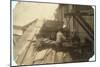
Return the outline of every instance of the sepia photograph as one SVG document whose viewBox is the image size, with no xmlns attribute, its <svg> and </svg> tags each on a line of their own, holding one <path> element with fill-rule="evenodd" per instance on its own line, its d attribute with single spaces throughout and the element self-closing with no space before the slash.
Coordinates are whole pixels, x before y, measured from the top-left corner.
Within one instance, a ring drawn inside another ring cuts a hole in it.
<svg viewBox="0 0 100 67">
<path fill-rule="evenodd" d="M 97 60 L 95 58 L 95 12 L 94 7 L 96 6 L 88 5 L 69 4 L 57 3 L 52 3 L 40 2 L 16 1 L 12 1 L 11 4 L 11 8 L 12 18 L 11 16 L 12 22 L 12 41 L 13 43 L 11 48 L 12 50 L 12 60 L 15 61 L 16 64 L 20 66 L 23 65 L 34 65 L 51 64 L 73 63 L 80 62 L 89 62 Z M 93 57 L 94 55 L 94 59 L 93 60 L 89 60 Z"/>
</svg>

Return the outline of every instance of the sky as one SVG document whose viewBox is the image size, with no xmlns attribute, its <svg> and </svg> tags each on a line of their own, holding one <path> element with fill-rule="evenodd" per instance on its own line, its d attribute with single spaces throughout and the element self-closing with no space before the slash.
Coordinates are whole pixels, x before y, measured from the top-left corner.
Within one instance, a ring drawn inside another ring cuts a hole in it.
<svg viewBox="0 0 100 67">
<path fill-rule="evenodd" d="M 46 19 L 50 20 L 54 20 L 55 18 L 54 14 L 57 12 L 55 11 L 58 7 L 58 4 L 53 4 L 45 3 L 41 3 L 27 2 L 23 2 L 17 3 L 19 2 L 13 2 L 12 4 L 13 18 L 13 25 L 19 26 L 23 26 L 26 25 L 32 21 L 33 21 L 37 18 L 40 19 L 44 19 L 48 20 Z"/>
</svg>

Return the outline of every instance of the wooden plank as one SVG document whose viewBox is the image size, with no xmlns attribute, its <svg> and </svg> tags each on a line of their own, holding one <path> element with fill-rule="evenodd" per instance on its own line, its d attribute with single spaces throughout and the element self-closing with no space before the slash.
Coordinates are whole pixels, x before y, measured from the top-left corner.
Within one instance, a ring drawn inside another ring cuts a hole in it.
<svg viewBox="0 0 100 67">
<path fill-rule="evenodd" d="M 63 55 L 63 62 L 72 62 L 72 58 L 69 52 L 65 52 Z"/>
<path fill-rule="evenodd" d="M 45 55 L 48 50 L 49 49 L 44 49 L 46 50 L 42 50 L 37 53 L 33 61 L 36 61 L 44 58 Z"/>
<path fill-rule="evenodd" d="M 49 63 L 55 63 L 51 60 L 54 60 L 52 58 L 53 54 L 52 50 L 48 55 L 49 56 L 45 57 L 45 59 L 43 61 L 44 64 Z"/>
<path fill-rule="evenodd" d="M 89 13 L 84 12 L 80 13 L 67 13 L 63 15 L 65 16 L 94 16 L 94 14 L 93 13 Z"/>
<path fill-rule="evenodd" d="M 33 35 L 35 35 L 30 33 L 34 30 L 34 27 L 35 23 L 31 24 L 33 25 L 30 25 L 24 33 L 16 43 L 15 49 L 15 53 L 18 54 L 20 50 L 21 50 L 23 46 L 25 46 L 26 41 L 27 43 L 27 38 L 30 37 L 31 39 L 33 38 L 29 36 Z"/>
<path fill-rule="evenodd" d="M 32 65 L 33 63 L 33 61 L 32 56 L 34 55 L 32 55 L 34 47 L 33 44 L 31 44 L 28 51 L 27 52 L 25 58 L 23 60 L 22 65 Z"/>
<path fill-rule="evenodd" d="M 54 63 L 55 61 L 55 55 L 56 51 L 51 48 L 49 50 L 42 61 L 43 64 Z"/>
<path fill-rule="evenodd" d="M 16 61 L 18 61 L 17 63 L 19 64 L 23 64 L 22 60 L 24 60 L 24 59 L 28 59 L 29 57 L 28 57 L 29 54 L 32 54 L 30 52 L 27 52 L 27 49 L 28 49 L 28 51 L 31 51 L 32 49 L 30 49 L 30 45 L 33 43 L 27 40 L 34 40 L 35 37 L 35 34 L 38 34 L 40 30 L 39 28 L 36 28 L 36 26 L 38 26 L 39 25 L 40 26 L 40 28 L 42 27 L 43 24 L 43 20 L 38 20 L 37 23 L 35 25 L 33 24 L 31 26 L 30 25 L 26 32 L 24 34 L 21 38 L 17 44 L 17 45 L 21 45 L 22 47 L 19 49 L 19 51 L 17 51 L 19 53 L 17 54 L 17 60 Z M 24 63 L 27 63 L 25 60 Z M 26 54 L 26 51 L 28 54 Z M 29 64 L 29 61 L 28 64 Z M 23 59 L 23 58 L 25 58 Z M 39 24 L 40 24 L 40 25 Z M 29 48 L 29 49 L 28 48 Z M 26 56 L 25 55 L 26 55 Z M 31 62 L 30 63 L 31 63 Z"/>
<path fill-rule="evenodd" d="M 56 59 L 55 63 L 62 63 L 63 61 L 63 57 L 64 53 L 62 51 L 58 51 L 56 54 L 56 58 L 55 61 Z"/>
</svg>

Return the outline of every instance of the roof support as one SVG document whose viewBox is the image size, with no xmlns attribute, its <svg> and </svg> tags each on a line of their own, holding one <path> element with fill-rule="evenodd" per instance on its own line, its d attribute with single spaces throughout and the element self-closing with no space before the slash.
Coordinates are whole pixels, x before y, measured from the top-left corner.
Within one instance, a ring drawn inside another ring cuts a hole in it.
<svg viewBox="0 0 100 67">
<path fill-rule="evenodd" d="M 91 38 L 92 39 L 94 40 L 94 32 L 87 22 L 85 21 L 83 17 L 79 16 L 73 16 L 76 20 L 87 33 Z"/>
</svg>

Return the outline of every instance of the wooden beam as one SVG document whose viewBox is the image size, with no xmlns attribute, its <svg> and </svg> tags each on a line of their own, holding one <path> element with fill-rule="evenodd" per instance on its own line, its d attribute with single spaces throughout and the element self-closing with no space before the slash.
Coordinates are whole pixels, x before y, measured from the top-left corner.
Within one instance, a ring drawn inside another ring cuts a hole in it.
<svg viewBox="0 0 100 67">
<path fill-rule="evenodd" d="M 91 38 L 93 41 L 94 39 L 94 32 L 87 22 L 80 16 L 73 16 L 76 20 L 81 26 L 88 34 Z"/>
<path fill-rule="evenodd" d="M 85 13 L 68 13 L 64 14 L 65 18 L 67 16 L 94 16 L 94 14 L 92 13 L 87 13 L 83 12 Z"/>
</svg>

